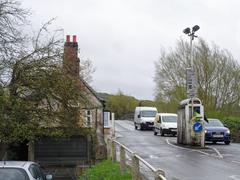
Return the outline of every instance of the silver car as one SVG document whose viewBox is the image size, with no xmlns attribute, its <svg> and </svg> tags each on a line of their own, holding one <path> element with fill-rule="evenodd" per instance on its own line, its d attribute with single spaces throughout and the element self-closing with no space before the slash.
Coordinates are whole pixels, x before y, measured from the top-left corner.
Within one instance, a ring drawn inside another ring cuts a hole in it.
<svg viewBox="0 0 240 180">
<path fill-rule="evenodd" d="M 52 179 L 52 175 L 44 175 L 38 164 L 30 161 L 0 161 L 0 180 L 50 180 Z"/>
</svg>

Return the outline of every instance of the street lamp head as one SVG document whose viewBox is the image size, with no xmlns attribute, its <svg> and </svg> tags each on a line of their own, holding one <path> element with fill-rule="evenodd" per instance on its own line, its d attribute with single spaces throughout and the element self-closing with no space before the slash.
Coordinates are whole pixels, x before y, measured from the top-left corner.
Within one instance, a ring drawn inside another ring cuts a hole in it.
<svg viewBox="0 0 240 180">
<path fill-rule="evenodd" d="M 190 28 L 185 28 L 183 31 L 183 33 L 188 34 L 190 33 Z"/>
<path fill-rule="evenodd" d="M 199 30 L 201 28 L 197 25 L 196 25 L 192 28 L 192 32 L 195 32 Z"/>
</svg>

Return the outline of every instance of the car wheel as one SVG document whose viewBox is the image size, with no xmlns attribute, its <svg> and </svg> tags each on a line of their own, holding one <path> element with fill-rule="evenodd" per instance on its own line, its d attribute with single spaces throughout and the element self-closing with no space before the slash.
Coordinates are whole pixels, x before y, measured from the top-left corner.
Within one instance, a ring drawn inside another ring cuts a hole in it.
<svg viewBox="0 0 240 180">
<path fill-rule="evenodd" d="M 140 130 L 144 130 L 144 128 L 142 124 L 140 124 Z"/>
<path fill-rule="evenodd" d="M 230 141 L 225 141 L 224 143 L 227 145 L 231 144 L 230 143 Z"/>
<path fill-rule="evenodd" d="M 176 135 L 176 133 L 173 133 L 174 138 Z"/>
<path fill-rule="evenodd" d="M 157 135 L 158 134 L 155 128 L 153 129 L 154 131 L 154 135 Z"/>
<path fill-rule="evenodd" d="M 164 136 L 163 130 L 160 128 L 160 135 L 163 136 Z"/>
</svg>

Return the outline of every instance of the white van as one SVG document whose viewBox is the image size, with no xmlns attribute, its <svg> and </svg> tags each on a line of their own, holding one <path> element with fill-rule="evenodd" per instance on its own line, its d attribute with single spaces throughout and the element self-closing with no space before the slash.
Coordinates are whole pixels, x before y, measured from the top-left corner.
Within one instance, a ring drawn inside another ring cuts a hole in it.
<svg viewBox="0 0 240 180">
<path fill-rule="evenodd" d="M 135 110 L 134 119 L 134 123 L 135 129 L 139 129 L 138 128 L 141 130 L 149 128 L 153 128 L 154 122 L 155 117 L 157 113 L 157 108 L 155 107 L 136 107 Z"/>
<path fill-rule="evenodd" d="M 153 129 L 154 131 L 154 135 L 157 135 L 158 133 L 162 136 L 164 136 L 164 134 L 173 134 L 171 135 L 176 136 L 177 132 L 177 121 L 178 117 L 177 114 L 171 113 L 158 113 L 156 116 L 154 123 L 154 127 Z"/>
</svg>

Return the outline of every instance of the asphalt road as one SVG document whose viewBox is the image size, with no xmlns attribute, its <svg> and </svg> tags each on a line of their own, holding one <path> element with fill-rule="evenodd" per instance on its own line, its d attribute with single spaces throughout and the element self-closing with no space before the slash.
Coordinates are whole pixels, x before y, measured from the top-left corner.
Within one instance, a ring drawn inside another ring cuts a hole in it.
<svg viewBox="0 0 240 180">
<path fill-rule="evenodd" d="M 210 143 L 206 144 L 207 148 L 205 149 L 193 149 L 186 147 L 178 146 L 176 143 L 176 138 L 171 136 L 167 136 L 161 137 L 160 135 L 156 136 L 153 135 L 153 131 L 149 130 L 142 131 L 134 129 L 133 122 L 125 120 L 116 120 L 115 124 L 117 140 L 139 155 L 143 158 L 155 168 L 160 168 L 164 170 L 166 174 L 166 178 L 169 180 L 240 180 L 240 144 L 234 143 L 227 145 L 220 143 L 214 145 Z"/>
</svg>

